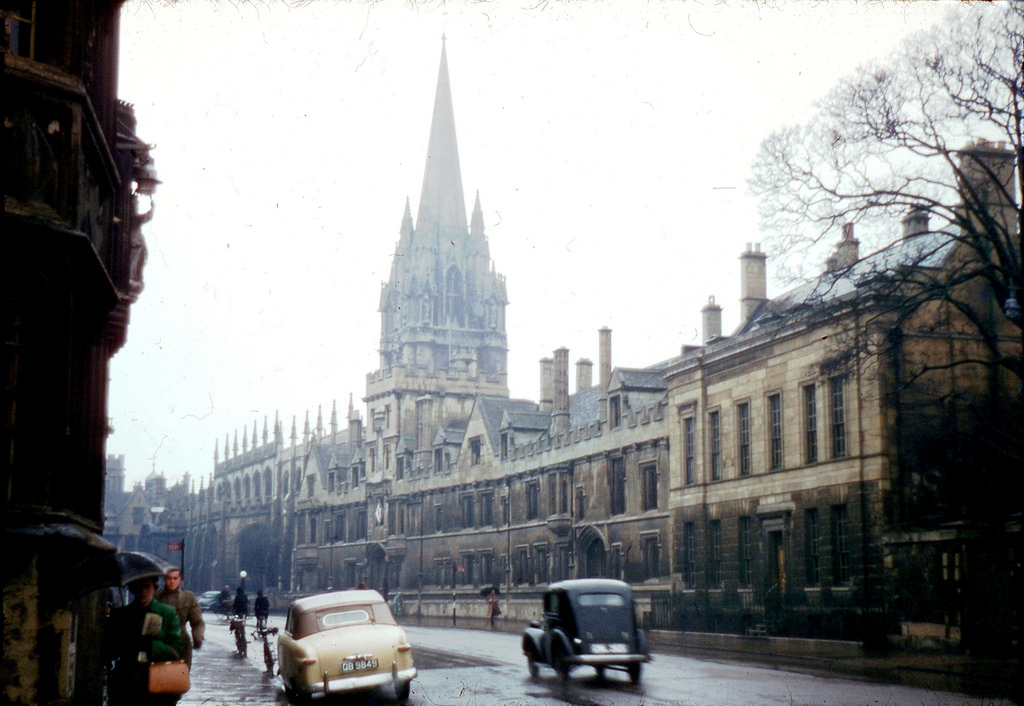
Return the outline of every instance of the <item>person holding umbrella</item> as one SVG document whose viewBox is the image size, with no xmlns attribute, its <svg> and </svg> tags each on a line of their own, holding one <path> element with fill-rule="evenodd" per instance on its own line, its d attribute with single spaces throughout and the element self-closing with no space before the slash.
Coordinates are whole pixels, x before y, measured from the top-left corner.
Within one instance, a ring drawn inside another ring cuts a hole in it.
<svg viewBox="0 0 1024 706">
<path fill-rule="evenodd" d="M 180 659 L 182 648 L 181 629 L 175 609 L 155 600 L 157 581 L 155 575 L 132 579 L 128 587 L 134 598 L 130 604 L 112 611 L 107 628 L 105 647 L 109 661 L 113 663 L 108 688 L 110 706 L 136 704 L 164 706 L 176 703 L 180 696 L 163 694 L 159 695 L 150 694 L 148 690 L 149 669 L 150 663 Z"/>
<path fill-rule="evenodd" d="M 493 628 L 495 623 L 495 618 L 501 616 L 501 611 L 499 605 L 499 593 L 497 588 L 493 586 L 488 589 L 485 589 L 486 593 L 487 611 L 487 616 L 491 628 Z"/>
</svg>

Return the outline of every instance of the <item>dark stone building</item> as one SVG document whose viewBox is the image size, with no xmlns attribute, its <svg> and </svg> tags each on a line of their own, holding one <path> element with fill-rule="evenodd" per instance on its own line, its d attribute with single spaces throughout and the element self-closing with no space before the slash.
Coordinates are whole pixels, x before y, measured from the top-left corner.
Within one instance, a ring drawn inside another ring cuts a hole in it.
<svg viewBox="0 0 1024 706">
<path fill-rule="evenodd" d="M 80 583 L 82 565 L 114 548 L 102 538 L 109 360 L 125 341 L 130 307 L 141 290 L 145 248 L 140 230 L 150 212 L 139 213 L 157 183 L 147 145 L 136 137 L 134 110 L 116 96 L 120 2 L 3 1 L 0 5 L 4 34 L 0 53 L 4 118 L 3 219 L 0 229 L 0 401 L 3 485 L 4 559 L 4 641 L 2 679 L 8 704 L 99 703 L 102 698 L 102 667 L 98 649 L 106 607 L 105 593 Z"/>
</svg>

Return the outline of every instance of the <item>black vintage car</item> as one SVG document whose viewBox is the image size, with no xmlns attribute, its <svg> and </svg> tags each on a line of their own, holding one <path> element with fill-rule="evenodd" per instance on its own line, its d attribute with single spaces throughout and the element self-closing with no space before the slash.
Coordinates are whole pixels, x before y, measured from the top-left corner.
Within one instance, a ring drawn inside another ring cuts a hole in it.
<svg viewBox="0 0 1024 706">
<path fill-rule="evenodd" d="M 637 625 L 631 588 L 623 582 L 603 579 L 564 580 L 550 585 L 543 596 L 543 617 L 541 622 L 532 621 L 522 637 L 522 648 L 527 659 L 530 676 L 536 677 L 540 663 L 552 667 L 563 681 L 567 680 L 571 669 L 581 665 L 594 666 L 600 678 L 608 668 L 625 670 L 634 684 L 639 682 L 643 663 L 650 660 L 644 635 Z"/>
</svg>

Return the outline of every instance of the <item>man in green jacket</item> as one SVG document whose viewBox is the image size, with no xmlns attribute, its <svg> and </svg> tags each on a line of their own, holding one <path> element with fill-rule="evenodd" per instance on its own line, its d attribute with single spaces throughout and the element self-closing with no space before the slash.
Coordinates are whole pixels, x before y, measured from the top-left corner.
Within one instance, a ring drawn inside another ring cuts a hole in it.
<svg viewBox="0 0 1024 706">
<path fill-rule="evenodd" d="M 107 658 L 113 662 L 108 688 L 110 706 L 133 704 L 163 705 L 176 703 L 178 696 L 154 695 L 148 693 L 149 663 L 181 659 L 182 643 L 180 626 L 175 609 L 155 600 L 156 578 L 144 578 L 131 582 L 128 587 L 135 599 L 128 605 L 114 610 L 110 616 L 106 637 Z"/>
</svg>

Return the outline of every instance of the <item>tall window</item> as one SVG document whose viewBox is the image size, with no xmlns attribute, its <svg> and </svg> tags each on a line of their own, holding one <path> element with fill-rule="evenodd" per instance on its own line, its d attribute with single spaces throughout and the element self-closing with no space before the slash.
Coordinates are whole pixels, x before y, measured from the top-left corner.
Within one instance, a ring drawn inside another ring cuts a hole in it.
<svg viewBox="0 0 1024 706">
<path fill-rule="evenodd" d="M 656 464 L 652 463 L 640 466 L 640 472 L 642 480 L 643 502 L 643 510 L 653 510 L 658 508 L 658 476 Z"/>
<path fill-rule="evenodd" d="M 610 506 L 610 514 L 614 515 L 626 513 L 626 483 L 624 461 L 622 458 L 613 458 L 609 460 L 609 484 Z"/>
<path fill-rule="evenodd" d="M 843 585 L 848 583 L 850 579 L 850 566 L 848 528 L 847 505 L 832 505 L 832 547 L 833 585 Z"/>
<path fill-rule="evenodd" d="M 481 441 L 480 437 L 475 437 L 470 439 L 470 447 L 471 465 L 474 466 L 480 465 L 481 461 Z"/>
<path fill-rule="evenodd" d="M 696 526 L 694 522 L 686 522 L 684 525 L 683 540 L 683 552 L 682 563 L 684 584 L 686 589 L 692 589 L 696 588 L 695 582 L 696 576 Z"/>
<path fill-rule="evenodd" d="M 739 470 L 741 476 L 745 476 L 750 475 L 751 471 L 750 425 L 750 409 L 748 403 L 742 403 L 737 406 L 737 411 Z"/>
<path fill-rule="evenodd" d="M 527 519 L 537 519 L 539 516 L 539 482 L 531 482 L 526 485 L 527 513 Z"/>
<path fill-rule="evenodd" d="M 576 491 L 575 510 L 576 519 L 581 520 L 585 519 L 585 510 L 586 506 L 585 499 L 585 492 L 583 487 L 577 487 Z"/>
<path fill-rule="evenodd" d="M 723 561 L 722 556 L 722 545 L 721 520 L 711 520 L 708 525 L 709 578 L 709 587 L 713 589 L 721 588 L 723 577 L 722 565 Z"/>
<path fill-rule="evenodd" d="M 804 514 L 805 534 L 805 562 L 806 582 L 808 586 L 819 586 L 821 577 L 820 572 L 820 555 L 821 547 L 819 517 L 817 508 L 806 509 Z"/>
<path fill-rule="evenodd" d="M 711 480 L 716 481 L 721 479 L 721 436 L 720 415 L 718 411 L 714 411 L 709 414 L 710 453 L 711 469 Z"/>
<path fill-rule="evenodd" d="M 753 577 L 754 545 L 753 518 L 749 516 L 740 516 L 739 521 L 739 540 L 738 544 L 739 552 L 739 581 L 741 586 L 747 587 L 751 586 Z"/>
<path fill-rule="evenodd" d="M 836 459 L 846 457 L 847 453 L 845 397 L 846 375 L 833 377 L 830 382 L 831 415 L 832 437 L 832 457 Z"/>
<path fill-rule="evenodd" d="M 309 518 L 309 543 L 316 544 L 318 540 L 317 529 L 317 518 L 311 515 Z"/>
<path fill-rule="evenodd" d="M 493 507 L 493 492 L 482 493 L 480 497 L 480 524 L 484 526 L 490 526 L 494 524 Z"/>
<path fill-rule="evenodd" d="M 500 435 L 500 459 L 503 461 L 509 459 L 509 432 L 503 431 Z"/>
<path fill-rule="evenodd" d="M 558 488 L 556 475 L 553 474 L 548 477 L 548 503 L 549 507 L 548 512 L 549 515 L 555 515 L 557 512 L 557 490 Z"/>
<path fill-rule="evenodd" d="M 810 464 L 817 463 L 818 456 L 816 389 L 814 383 L 803 387 L 804 417 L 804 443 L 805 463 Z"/>
<path fill-rule="evenodd" d="M 534 546 L 533 557 L 534 555 L 535 569 L 534 573 L 537 583 L 548 583 L 550 579 L 549 566 L 549 548 L 547 544 L 538 544 Z"/>
<path fill-rule="evenodd" d="M 684 448 L 685 482 L 686 486 L 695 484 L 695 459 L 694 436 L 694 420 L 691 416 L 684 420 Z"/>
<path fill-rule="evenodd" d="M 769 409 L 770 439 L 770 466 L 771 470 L 780 470 L 783 466 L 783 421 L 782 412 L 781 395 L 777 394 L 773 394 L 768 397 Z"/>
<path fill-rule="evenodd" d="M 658 535 L 651 535 L 641 537 L 641 548 L 643 563 L 643 574 L 645 579 L 650 579 L 659 577 L 660 573 L 660 545 Z"/>
<path fill-rule="evenodd" d="M 516 556 L 514 568 L 515 583 L 519 584 L 523 584 L 527 582 L 529 573 L 529 556 L 527 547 L 518 547 L 516 551 Z"/>
<path fill-rule="evenodd" d="M 609 424 L 610 428 L 616 428 L 620 426 L 621 422 L 621 397 L 617 395 L 609 398 Z"/>
<path fill-rule="evenodd" d="M 565 475 L 562 475 L 559 482 L 560 487 L 559 498 L 559 513 L 565 515 L 569 513 L 569 489 L 568 480 Z"/>
<path fill-rule="evenodd" d="M 474 526 L 475 522 L 474 503 L 474 499 L 472 495 L 465 495 L 461 498 L 462 520 L 462 526 L 465 528 L 470 528 Z"/>
</svg>

